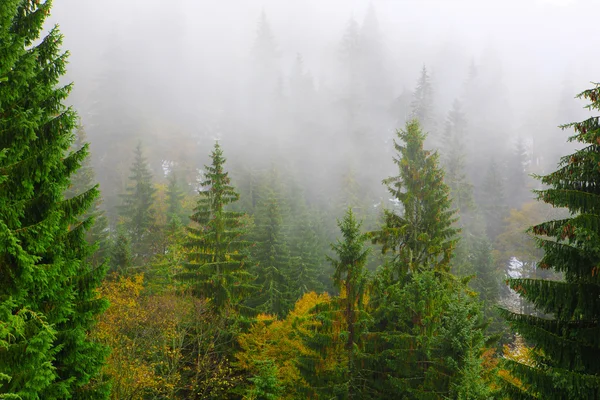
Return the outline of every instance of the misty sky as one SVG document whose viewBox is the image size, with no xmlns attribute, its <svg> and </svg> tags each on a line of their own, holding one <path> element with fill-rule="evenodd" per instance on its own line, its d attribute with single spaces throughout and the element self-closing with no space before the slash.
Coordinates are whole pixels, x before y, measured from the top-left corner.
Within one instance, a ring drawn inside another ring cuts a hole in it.
<svg viewBox="0 0 600 400">
<path fill-rule="evenodd" d="M 314 74 L 318 76 L 322 67 L 323 55 L 339 42 L 341 33 L 351 17 L 362 20 L 370 0 L 273 0 L 269 1 L 241 0 L 105 0 L 101 2 L 89 0 L 55 0 L 51 23 L 59 23 L 65 36 L 65 47 L 72 52 L 70 74 L 76 81 L 91 79 L 106 50 L 111 30 L 133 51 L 152 51 L 152 38 L 158 33 L 190 52 L 190 61 L 198 64 L 198 71 L 210 74 L 220 70 L 223 64 L 234 63 L 246 55 L 251 45 L 260 11 L 265 10 L 284 56 L 291 58 L 297 53 L 302 53 Z M 397 63 L 401 63 L 411 49 L 409 64 L 431 64 L 446 44 L 453 42 L 454 51 L 477 60 L 488 47 L 497 52 L 509 81 L 520 79 L 523 85 L 510 85 L 515 94 L 524 95 L 533 88 L 542 89 L 548 85 L 558 86 L 568 76 L 576 87 L 581 88 L 593 79 L 598 65 L 600 38 L 590 17 L 600 12 L 600 3 L 592 0 L 514 0 L 502 1 L 440 0 L 374 0 L 386 47 Z M 418 68 L 413 68 L 412 76 L 417 77 Z"/>
</svg>

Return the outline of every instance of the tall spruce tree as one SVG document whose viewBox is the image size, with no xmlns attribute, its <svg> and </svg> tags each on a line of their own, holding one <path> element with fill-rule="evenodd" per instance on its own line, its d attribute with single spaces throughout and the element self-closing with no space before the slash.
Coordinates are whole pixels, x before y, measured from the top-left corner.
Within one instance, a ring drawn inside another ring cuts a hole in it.
<svg viewBox="0 0 600 400">
<path fill-rule="evenodd" d="M 148 261 L 152 255 L 152 243 L 155 220 L 153 206 L 156 189 L 153 184 L 152 179 L 152 175 L 146 160 L 143 155 L 141 143 L 138 143 L 135 150 L 133 163 L 130 170 L 131 174 L 129 178 L 130 182 L 125 192 L 122 196 L 122 204 L 119 209 L 124 229 L 130 239 L 132 248 L 132 254 L 134 258 L 134 263 L 139 266 Z"/>
<path fill-rule="evenodd" d="M 64 105 L 72 85 L 58 86 L 64 73 L 68 53 L 61 53 L 62 36 L 56 27 L 38 41 L 42 28 L 51 7 L 51 1 L 8 0 L 0 2 L 0 133 L 0 399 L 62 399 L 71 398 L 102 399 L 108 397 L 109 387 L 95 380 L 107 354 L 106 349 L 89 339 L 88 332 L 94 325 L 97 317 L 106 307 L 105 301 L 98 298 L 96 290 L 104 274 L 104 268 L 93 268 L 87 261 L 93 249 L 86 241 L 86 234 L 94 221 L 92 217 L 82 218 L 98 196 L 97 185 L 68 199 L 64 197 L 72 176 L 88 156 L 87 146 L 69 153 L 78 119 L 75 112 Z"/>
<path fill-rule="evenodd" d="M 397 132 L 404 144 L 394 143 L 400 157 L 393 159 L 399 168 L 399 175 L 385 180 L 390 192 L 401 206 L 401 212 L 385 211 L 383 225 L 380 231 L 370 232 L 374 242 L 382 244 L 384 250 L 392 253 L 391 265 L 379 270 L 374 280 L 371 298 L 373 323 L 365 349 L 364 363 L 371 376 L 364 382 L 375 398 L 463 398 L 486 399 L 489 389 L 477 379 L 482 369 L 480 349 L 483 345 L 483 332 L 480 323 L 480 307 L 463 283 L 448 272 L 458 230 L 452 226 L 456 221 L 443 172 L 439 167 L 437 154 L 422 149 L 425 136 L 421 131 L 418 122 L 414 120 L 406 124 L 406 130 Z"/>
<path fill-rule="evenodd" d="M 384 223 L 381 230 L 371 232 L 373 243 L 381 244 L 383 253 L 390 251 L 393 255 L 392 272 L 398 277 L 420 269 L 448 270 L 458 231 L 453 225 L 456 221 L 455 211 L 451 209 L 451 201 L 448 187 L 444 182 L 444 175 L 438 164 L 438 155 L 423 148 L 425 137 L 416 119 L 406 123 L 405 130 L 398 131 L 397 135 L 401 142 L 394 141 L 394 146 L 399 155 L 394 160 L 400 173 L 383 181 L 394 198 L 399 202 L 400 208 L 399 213 L 392 210 L 384 210 Z"/>
<path fill-rule="evenodd" d="M 556 171 L 538 178 L 548 189 L 536 191 L 538 199 L 556 207 L 566 207 L 572 215 L 568 218 L 548 221 L 532 227 L 530 231 L 537 236 L 538 245 L 545 251 L 539 267 L 563 273 L 564 280 L 556 281 L 537 279 L 511 279 L 508 284 L 523 297 L 531 302 L 546 316 L 542 317 L 514 313 L 504 309 L 503 314 L 516 330 L 534 345 L 533 359 L 528 363 L 507 360 L 507 366 L 519 380 L 519 385 L 508 383 L 513 398 L 576 399 L 600 399 L 600 307 L 600 275 L 597 270 L 600 260 L 600 198 L 598 161 L 600 157 L 600 117 L 594 116 L 583 121 L 566 125 L 562 128 L 574 128 L 575 134 L 568 140 L 581 143 L 584 147 L 572 154 L 562 157 Z M 600 85 L 596 84 L 594 88 L 584 91 L 578 97 L 591 101 L 587 108 L 600 111 Z"/>
<path fill-rule="evenodd" d="M 202 188 L 199 192 L 196 206 L 190 218 L 194 224 L 188 227 L 188 239 L 185 245 L 189 250 L 183 272 L 177 277 L 189 283 L 195 296 L 207 299 L 214 312 L 221 313 L 228 313 L 238 307 L 243 298 L 251 288 L 249 283 L 252 278 L 245 266 L 246 250 L 249 243 L 241 238 L 246 231 L 245 214 L 227 210 L 227 206 L 239 200 L 239 195 L 231 185 L 229 175 L 224 169 L 225 160 L 221 147 L 217 141 L 211 154 L 212 165 L 205 167 L 205 179 L 201 184 Z"/>
<path fill-rule="evenodd" d="M 369 279 L 366 268 L 367 258 L 370 250 L 365 244 L 368 236 L 360 231 L 360 224 L 349 207 L 344 217 L 338 224 L 343 237 L 330 246 L 335 255 L 328 258 L 334 270 L 333 281 L 340 295 L 312 310 L 312 316 L 317 323 L 315 329 L 302 335 L 303 341 L 312 351 L 299 358 L 299 368 L 304 377 L 319 398 L 356 399 L 365 398 L 363 393 L 364 381 L 361 364 L 363 340 L 370 321 L 366 306 Z M 331 357 L 332 352 L 338 356 Z"/>
</svg>

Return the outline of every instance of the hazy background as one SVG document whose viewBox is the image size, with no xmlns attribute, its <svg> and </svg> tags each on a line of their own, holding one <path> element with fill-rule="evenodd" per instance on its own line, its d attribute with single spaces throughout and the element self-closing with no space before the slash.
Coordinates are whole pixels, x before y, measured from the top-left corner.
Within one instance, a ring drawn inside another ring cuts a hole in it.
<svg viewBox="0 0 600 400">
<path fill-rule="evenodd" d="M 126 0 L 55 0 L 50 24 L 58 23 L 65 36 L 64 48 L 71 52 L 67 79 L 76 83 L 71 100 L 79 112 L 92 145 L 94 164 L 108 207 L 118 203 L 117 195 L 125 186 L 133 148 L 140 139 L 158 180 L 174 167 L 187 171 L 189 182 L 206 161 L 213 139 L 221 139 L 233 170 L 263 169 L 272 162 L 283 161 L 313 196 L 327 202 L 327 190 L 340 187 L 343 175 L 352 170 L 375 200 L 381 197 L 381 179 L 393 172 L 391 139 L 411 113 L 410 103 L 422 68 L 426 66 L 433 87 L 432 122 L 424 126 L 431 131 L 429 145 L 439 147 L 447 114 L 456 98 L 461 100 L 468 123 L 468 166 L 476 191 L 490 157 L 506 167 L 513 144 L 520 140 L 527 145 L 527 173 L 553 169 L 558 155 L 566 154 L 567 135 L 555 127 L 583 116 L 582 105 L 572 98 L 597 78 L 600 38 L 591 17 L 600 11 L 599 3 L 591 0 L 448 1 L 418 0 L 262 0 Z M 348 49 L 353 30 L 363 45 L 358 53 Z M 265 39 L 265 27 L 273 36 Z"/>
</svg>

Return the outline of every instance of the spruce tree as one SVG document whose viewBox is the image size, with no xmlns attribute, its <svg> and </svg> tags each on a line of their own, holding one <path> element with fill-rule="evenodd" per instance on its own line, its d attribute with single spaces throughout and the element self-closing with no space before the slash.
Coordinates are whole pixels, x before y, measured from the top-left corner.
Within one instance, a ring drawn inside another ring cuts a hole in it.
<svg viewBox="0 0 600 400">
<path fill-rule="evenodd" d="M 504 226 L 504 220 L 508 215 L 508 208 L 505 193 L 505 182 L 498 164 L 493 158 L 489 164 L 487 172 L 480 196 L 480 206 L 485 220 L 487 236 L 493 242 L 502 231 Z"/>
<path fill-rule="evenodd" d="M 110 244 L 109 237 L 108 221 L 101 207 L 101 199 L 99 196 L 86 213 L 81 218 L 81 221 L 91 217 L 95 220 L 94 224 L 86 234 L 86 238 L 89 244 L 96 246 L 97 250 L 92 254 L 89 260 L 94 266 L 100 265 L 108 256 Z M 67 199 L 71 198 L 92 188 L 96 185 L 95 180 L 95 173 L 91 163 L 91 157 L 88 157 L 83 161 L 81 166 L 71 178 L 71 185 L 64 194 Z M 76 151 L 84 147 L 86 142 L 86 133 L 84 127 L 80 124 L 76 130 L 75 142 L 72 146 L 72 150 Z"/>
<path fill-rule="evenodd" d="M 367 235 L 360 231 L 361 224 L 356 219 L 350 207 L 344 217 L 338 224 L 343 237 L 330 246 L 335 256 L 327 257 L 334 269 L 333 281 L 340 294 L 329 302 L 312 310 L 312 316 L 317 328 L 307 333 L 302 334 L 303 342 L 313 351 L 300 357 L 298 366 L 300 370 L 312 389 L 320 398 L 359 399 L 365 398 L 362 390 L 364 386 L 361 361 L 363 342 L 370 320 L 365 304 L 368 297 L 368 273 L 366 269 L 367 258 L 370 251 L 366 246 Z"/>
<path fill-rule="evenodd" d="M 530 231 L 537 236 L 538 245 L 545 251 L 539 267 L 543 269 L 552 269 L 563 274 L 564 280 L 524 279 L 511 279 L 508 284 L 523 297 L 534 304 L 544 317 L 515 313 L 503 310 L 505 317 L 519 333 L 534 345 L 533 359 L 526 363 L 507 361 L 507 365 L 514 376 L 519 379 L 519 386 L 506 381 L 513 393 L 511 398 L 578 399 L 600 399 L 600 345 L 598 340 L 600 329 L 600 275 L 597 270 L 600 260 L 600 190 L 598 184 L 600 177 L 598 166 L 600 158 L 600 117 L 594 116 L 583 121 L 566 125 L 562 128 L 574 128 L 575 134 L 568 140 L 582 144 L 582 148 L 570 155 L 562 157 L 557 170 L 545 176 L 536 177 L 549 189 L 536 191 L 538 199 L 555 207 L 566 207 L 572 214 L 567 218 L 548 221 L 531 227 Z M 600 84 L 583 92 L 577 97 L 589 100 L 588 109 L 600 111 Z"/>
<path fill-rule="evenodd" d="M 183 199 L 185 198 L 185 194 L 182 189 L 176 172 L 171 171 L 168 176 L 168 184 L 166 193 L 167 211 L 167 224 L 172 228 L 184 225 L 186 225 L 187 216 L 184 215 L 185 212 L 183 208 Z"/>
<path fill-rule="evenodd" d="M 86 241 L 86 235 L 93 223 L 93 217 L 83 217 L 98 196 L 97 185 L 66 200 L 64 194 L 70 184 L 70 179 L 88 156 L 87 146 L 68 152 L 74 140 L 73 132 L 78 122 L 76 113 L 64 105 L 72 85 L 58 86 L 64 73 L 68 54 L 61 52 L 62 36 L 55 26 L 39 41 L 42 26 L 51 9 L 51 1 L 8 0 L 0 2 L 0 132 L 0 398 L 27 399 L 62 399 L 71 398 L 102 399 L 108 397 L 109 387 L 96 379 L 107 353 L 105 348 L 91 341 L 88 336 L 98 316 L 107 307 L 105 301 L 98 298 L 96 290 L 104 274 L 104 268 L 93 268 L 86 260 L 91 256 L 92 248 Z"/>
<path fill-rule="evenodd" d="M 438 155 L 423 148 L 425 137 L 417 120 L 412 120 L 406 124 L 405 130 L 398 131 L 397 135 L 401 142 L 394 141 L 394 146 L 399 155 L 394 160 L 400 173 L 383 181 L 394 198 L 399 202 L 400 211 L 384 210 L 384 223 L 381 230 L 371 232 L 373 242 L 382 245 L 382 252 L 392 252 L 392 273 L 399 277 L 407 273 L 422 269 L 448 270 L 458 230 L 452 226 L 456 222 L 455 211 L 451 209 L 451 201 L 448 187 L 444 182 L 444 175 L 438 164 Z"/>
<path fill-rule="evenodd" d="M 411 118 L 418 120 L 422 128 L 427 132 L 435 136 L 435 121 L 434 98 L 433 88 L 430 76 L 425 65 L 423 65 L 422 69 L 415 88 L 410 106 Z M 439 145 L 439 143 L 434 143 L 435 145 Z"/>
<path fill-rule="evenodd" d="M 375 393 L 375 398 L 458 398 L 457 392 L 471 393 L 473 398 L 486 398 L 488 388 L 474 379 L 482 369 L 480 352 L 483 342 L 479 305 L 462 282 L 449 273 L 450 263 L 457 240 L 458 229 L 453 226 L 456 221 L 455 212 L 451 207 L 448 187 L 444 182 L 444 175 L 438 164 L 438 155 L 423 149 L 424 136 L 421 132 L 418 122 L 414 120 L 406 124 L 406 130 L 397 132 L 403 143 L 394 143 L 399 156 L 393 160 L 399 166 L 399 175 L 384 180 L 390 192 L 399 203 L 399 212 L 385 210 L 382 229 L 370 233 L 375 243 L 381 244 L 384 252 L 390 252 L 392 256 L 388 265 L 378 271 L 374 279 L 370 303 L 373 322 L 365 350 L 364 363 L 371 376 L 365 380 L 369 393 Z"/>
<path fill-rule="evenodd" d="M 283 223 L 286 205 L 281 196 L 276 172 L 272 169 L 258 196 L 257 210 L 254 219 L 255 227 L 252 241 L 256 243 L 251 250 L 252 258 L 257 264 L 252 270 L 253 274 L 257 276 L 255 283 L 259 288 L 258 293 L 247 303 L 252 307 L 261 312 L 284 317 L 293 305 L 295 301 L 291 287 L 291 258 Z"/>
<path fill-rule="evenodd" d="M 124 229 L 130 239 L 134 263 L 139 266 L 148 261 L 152 255 L 152 243 L 155 220 L 153 207 L 155 191 L 152 181 L 152 175 L 146 160 L 143 155 L 141 143 L 138 143 L 134 155 L 134 160 L 130 170 L 131 174 L 129 178 L 130 182 L 125 192 L 122 196 L 122 204 L 119 209 Z"/>
<path fill-rule="evenodd" d="M 475 209 L 473 197 L 473 186 L 469 181 L 466 174 L 466 148 L 467 123 L 460 101 L 455 100 L 451 109 L 448 114 L 446 122 L 446 126 L 443 138 L 443 157 L 442 159 L 445 171 L 445 182 L 449 186 L 454 206 L 462 217 L 468 217 L 469 213 L 473 213 Z"/>
<path fill-rule="evenodd" d="M 246 230 L 245 214 L 228 210 L 227 206 L 239 200 L 239 195 L 231 185 L 229 175 L 224 169 L 225 160 L 221 147 L 217 141 L 211 154 L 212 165 L 205 167 L 205 179 L 201 184 L 196 205 L 190 218 L 194 224 L 188 227 L 188 238 L 185 244 L 188 250 L 184 271 L 177 277 L 190 284 L 193 295 L 207 299 L 212 310 L 218 313 L 228 313 L 236 310 L 251 288 L 249 283 L 252 279 L 245 266 L 246 252 L 249 242 L 242 240 Z"/>
</svg>

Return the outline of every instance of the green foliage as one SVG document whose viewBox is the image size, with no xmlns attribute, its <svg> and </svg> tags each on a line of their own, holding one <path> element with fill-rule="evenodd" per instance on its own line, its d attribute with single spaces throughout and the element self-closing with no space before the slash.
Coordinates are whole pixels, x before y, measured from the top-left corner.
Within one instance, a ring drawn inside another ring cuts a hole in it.
<svg viewBox="0 0 600 400">
<path fill-rule="evenodd" d="M 291 259 L 283 224 L 283 218 L 286 213 L 286 206 L 281 197 L 281 191 L 276 172 L 272 170 L 259 193 L 254 219 L 255 225 L 252 240 L 256 244 L 251 248 L 252 260 L 258 264 L 251 270 L 257 277 L 255 283 L 259 288 L 256 294 L 248 301 L 249 305 L 260 312 L 284 317 L 295 302 L 294 293 L 292 292 Z"/>
<path fill-rule="evenodd" d="M 367 259 L 370 249 L 365 246 L 367 235 L 360 232 L 360 224 L 356 219 L 350 207 L 342 220 L 337 222 L 343 237 L 330 246 L 336 256 L 328 258 L 334 269 L 333 280 L 340 293 L 339 297 L 333 298 L 327 303 L 318 305 L 311 312 L 311 319 L 315 324 L 315 329 L 300 334 L 304 343 L 313 352 L 305 353 L 298 361 L 299 368 L 307 382 L 319 397 L 344 399 L 363 398 L 362 391 L 363 384 L 360 358 L 362 354 L 363 338 L 371 320 L 366 310 L 368 275 L 366 268 Z"/>
<path fill-rule="evenodd" d="M 215 143 L 211 156 L 212 164 L 205 167 L 205 176 L 194 212 L 189 218 L 196 224 L 188 228 L 188 239 L 185 245 L 188 250 L 184 271 L 178 274 L 178 278 L 188 283 L 195 296 L 208 299 L 213 309 L 218 312 L 225 312 L 238 307 L 244 296 L 250 292 L 252 287 L 249 283 L 252 279 L 245 266 L 246 250 L 248 242 L 242 240 L 246 224 L 245 214 L 227 210 L 226 206 L 238 200 L 240 196 L 231 185 L 228 173 L 224 171 L 225 158 L 219 144 Z"/>
<path fill-rule="evenodd" d="M 134 161 L 131 167 L 130 181 L 125 193 L 122 196 L 122 204 L 119 209 L 120 211 L 121 223 L 131 242 L 131 247 L 133 258 L 133 263 L 138 266 L 143 265 L 152 258 L 152 248 L 153 232 L 155 229 L 155 219 L 153 206 L 156 189 L 152 182 L 152 175 L 150 171 L 146 160 L 143 156 L 141 143 L 138 143 L 134 154 Z"/>
<path fill-rule="evenodd" d="M 249 389 L 245 398 L 249 400 L 275 400 L 279 399 L 282 392 L 282 388 L 277 377 L 277 368 L 272 360 L 258 360 L 254 363 L 257 364 L 258 374 L 249 379 L 253 386 Z"/>
<path fill-rule="evenodd" d="M 94 225 L 87 231 L 86 236 L 87 242 L 93 245 L 98 249 L 88 259 L 93 266 L 99 266 L 108 256 L 110 244 L 109 237 L 108 221 L 101 207 L 101 198 L 99 197 L 94 200 L 92 205 L 89 209 L 80 219 L 82 221 L 90 217 L 94 219 Z M 71 179 L 71 185 L 65 193 L 67 199 L 71 198 L 92 188 L 96 185 L 94 169 L 91 165 L 91 160 L 88 156 L 82 163 L 80 168 L 74 174 Z M 72 151 L 76 151 L 84 147 L 86 143 L 86 133 L 84 128 L 81 124 L 77 127 L 75 141 L 71 147 Z"/>
<path fill-rule="evenodd" d="M 91 266 L 88 261 L 94 248 L 87 243 L 86 236 L 93 223 L 93 218 L 85 216 L 98 196 L 98 189 L 93 185 L 65 200 L 64 194 L 71 184 L 70 179 L 87 158 L 87 146 L 69 152 L 74 140 L 73 132 L 78 122 L 75 112 L 63 104 L 72 86 L 58 86 L 65 69 L 67 54 L 61 52 L 62 37 L 57 28 L 52 28 L 44 38 L 38 39 L 51 5 L 51 1 L 9 0 L 0 2 L 0 76 L 3 81 L 0 85 L 0 182 L 0 307 L 0 398 L 57 399 L 73 398 L 102 399 L 108 397 L 109 387 L 95 380 L 107 354 L 106 348 L 88 339 L 88 333 L 94 326 L 97 317 L 107 306 L 95 291 L 104 275 L 104 268 Z"/>
<path fill-rule="evenodd" d="M 482 399 L 489 398 L 489 387 L 481 382 L 482 361 L 481 356 L 484 340 L 479 304 L 465 290 L 464 285 L 448 274 L 427 270 L 414 273 L 408 283 L 396 283 L 388 287 L 379 307 L 374 313 L 376 331 L 368 341 L 369 369 L 375 372 L 369 380 L 370 390 L 378 394 L 376 398 L 459 398 Z"/>
<path fill-rule="evenodd" d="M 532 363 L 524 364 L 515 360 L 506 362 L 508 368 L 519 380 L 519 385 L 507 380 L 507 384 L 515 394 L 514 398 L 532 397 L 550 399 L 579 398 L 600 398 L 600 345 L 598 338 L 600 309 L 597 304 L 600 293 L 600 275 L 597 270 L 600 259 L 600 200 L 600 192 L 597 183 L 600 179 L 598 167 L 600 134 L 599 117 L 595 116 L 584 121 L 563 126 L 573 128 L 576 133 L 569 139 L 583 144 L 581 149 L 570 155 L 562 157 L 556 171 L 538 178 L 548 189 L 536 191 L 538 199 L 555 207 L 566 207 L 572 214 L 566 218 L 544 222 L 533 226 L 530 231 L 537 236 L 538 245 L 545 253 L 538 267 L 563 273 L 564 280 L 524 279 L 510 279 L 509 284 L 520 296 L 534 304 L 546 317 L 519 314 L 504 310 L 503 314 L 515 329 L 535 346 Z M 585 91 L 578 96 L 590 101 L 588 108 L 592 110 L 600 110 L 600 86 L 596 84 L 594 88 Z"/>
<path fill-rule="evenodd" d="M 493 242 L 502 231 L 504 227 L 504 220 L 508 214 L 508 209 L 505 192 L 505 182 L 500 170 L 500 168 L 496 161 L 492 159 L 489 165 L 485 179 L 481 190 L 480 203 L 481 208 L 486 224 L 486 230 L 488 238 Z"/>
<path fill-rule="evenodd" d="M 451 206 L 448 187 L 444 182 L 444 173 L 438 166 L 438 155 L 423 149 L 424 135 L 421 131 L 419 123 L 415 120 L 406 123 L 406 130 L 398 131 L 398 137 L 404 144 L 393 142 L 399 158 L 393 158 L 399 169 L 399 175 L 383 180 L 390 192 L 402 207 L 399 213 L 385 209 L 382 229 L 371 233 L 374 243 L 381 244 L 384 253 L 389 251 L 393 252 L 392 273 L 399 277 L 406 273 L 422 269 L 448 270 L 453 248 L 456 242 L 455 236 L 459 231 L 452 225 L 457 221 Z"/>
</svg>

